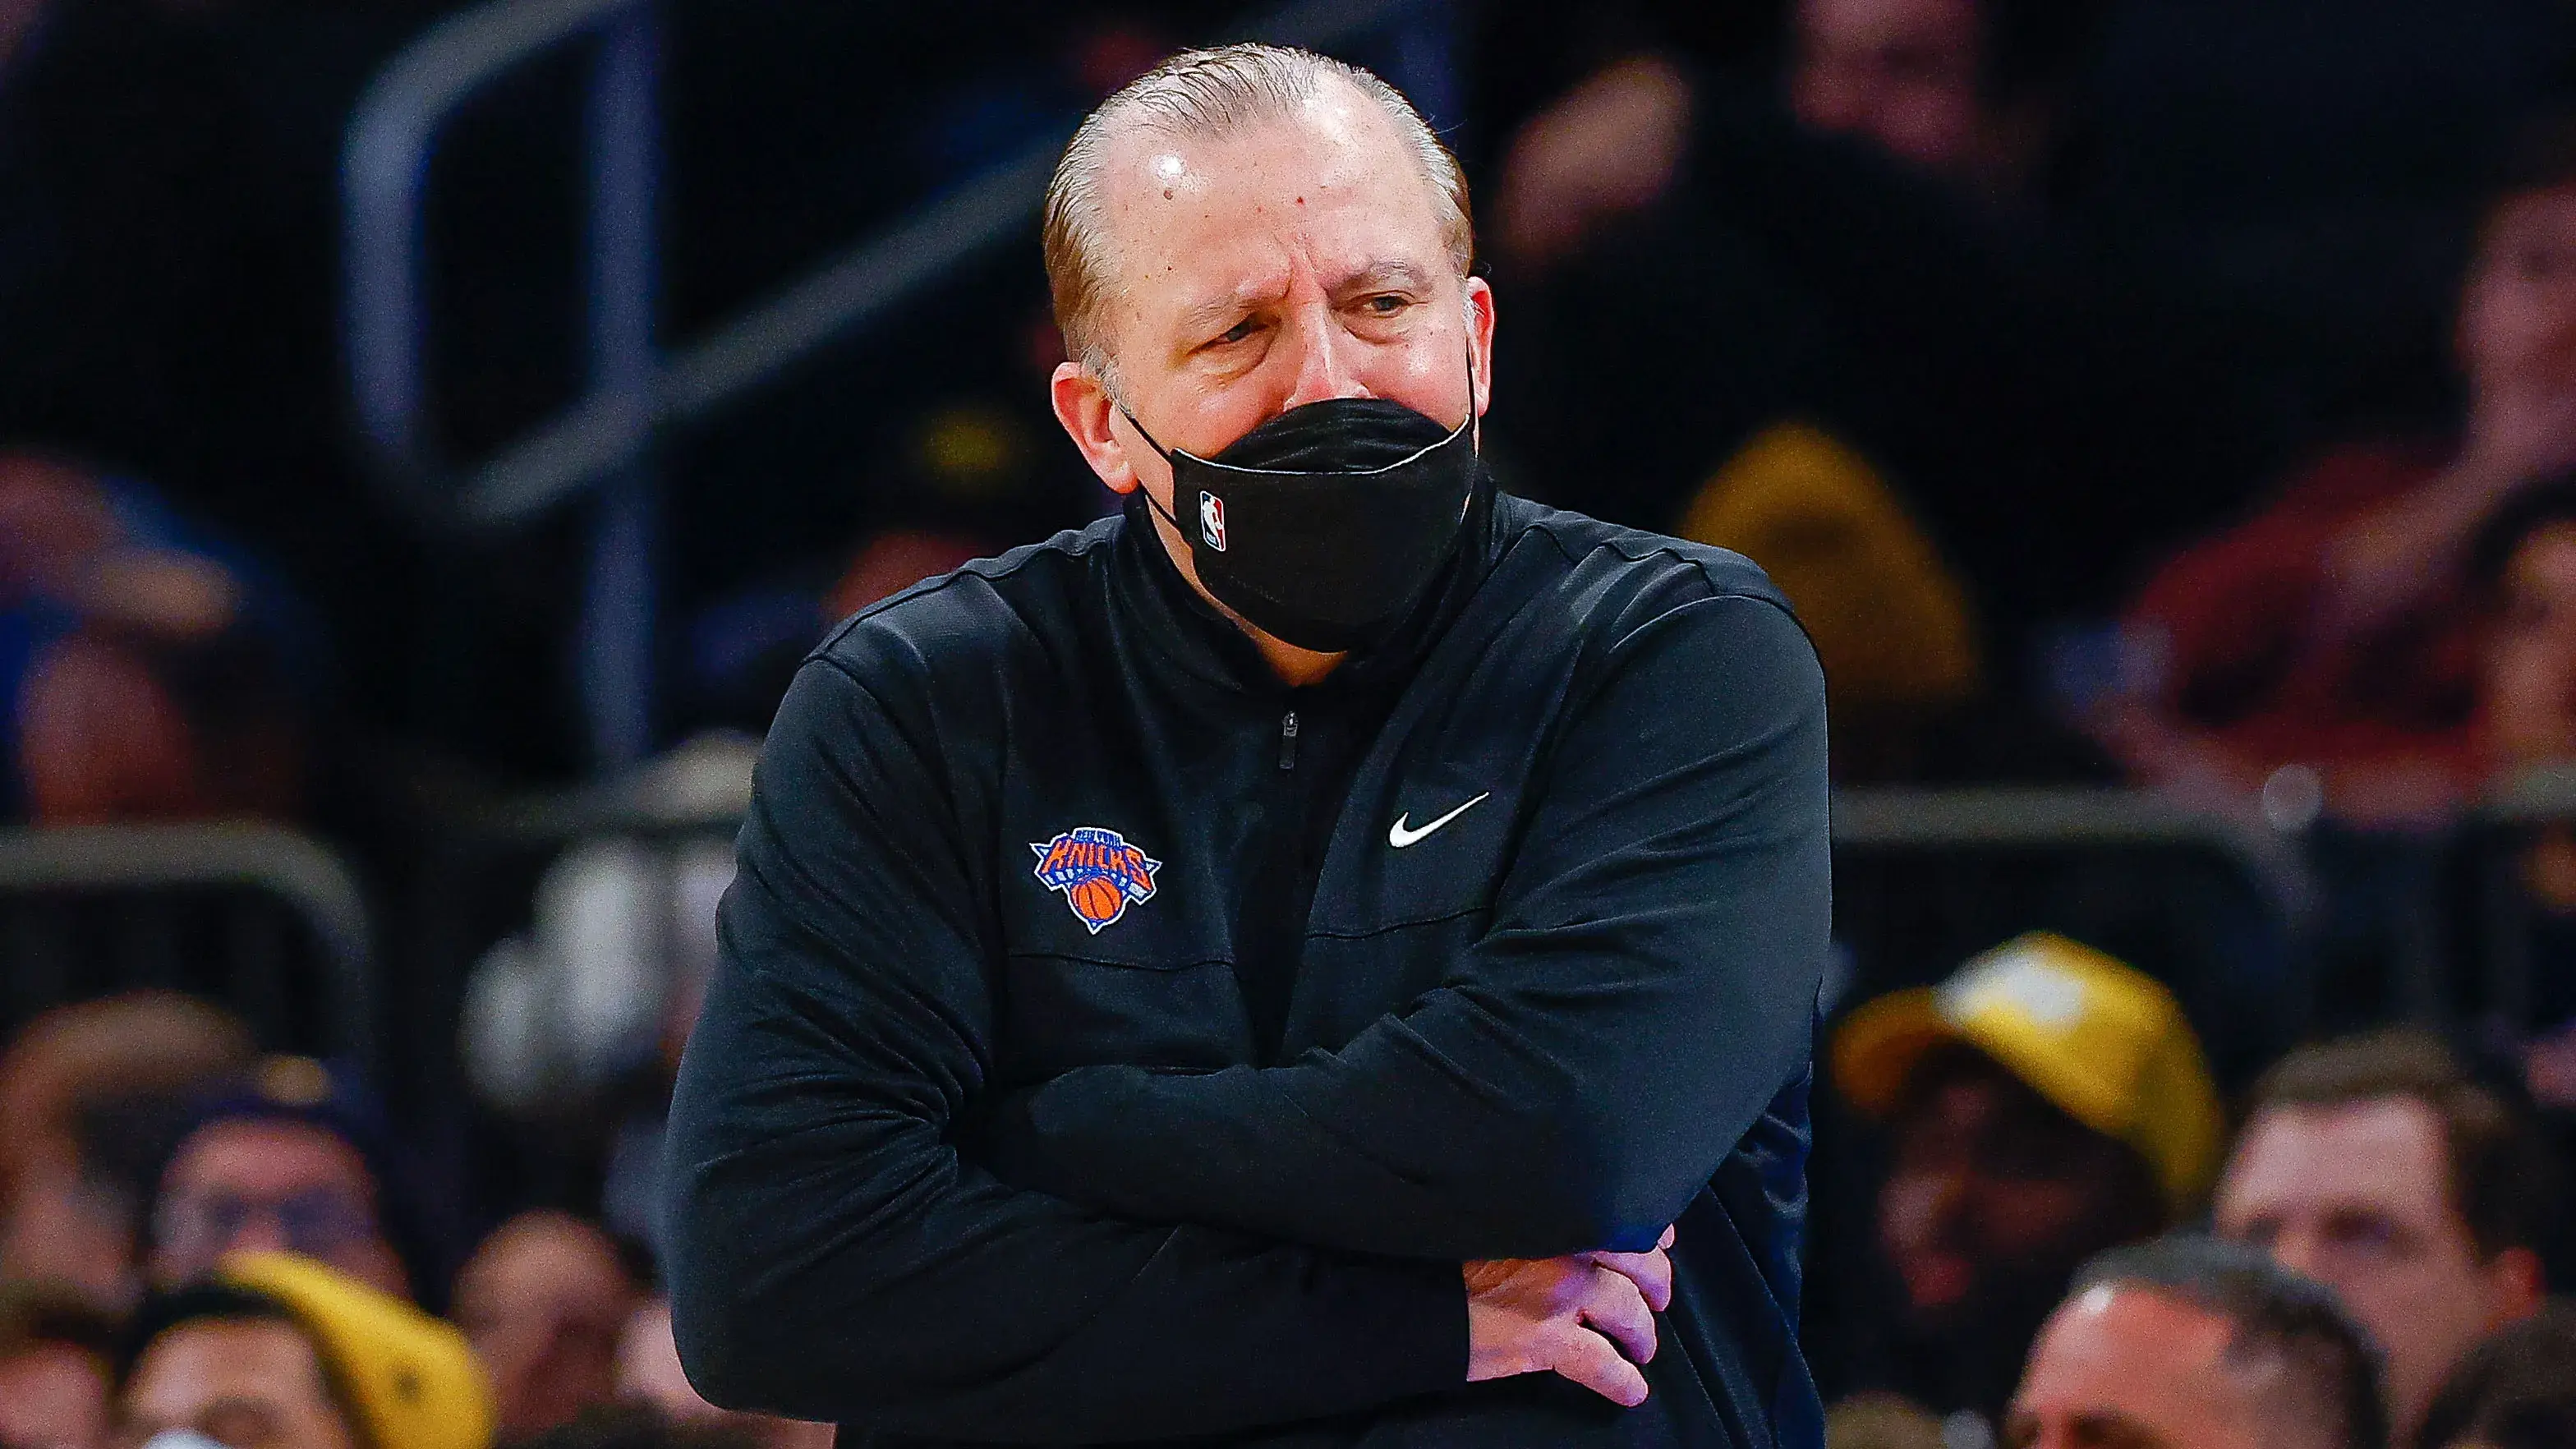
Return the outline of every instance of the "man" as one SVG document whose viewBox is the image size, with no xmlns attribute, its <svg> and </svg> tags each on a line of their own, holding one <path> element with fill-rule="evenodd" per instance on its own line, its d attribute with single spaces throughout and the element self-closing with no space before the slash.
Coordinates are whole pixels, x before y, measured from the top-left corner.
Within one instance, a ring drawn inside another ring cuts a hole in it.
<svg viewBox="0 0 2576 1449">
<path fill-rule="evenodd" d="M 2387 1361 L 2392 1419 L 2403 1433 L 2414 1430 L 2442 1379 L 2478 1341 L 2538 1308 L 2546 1284 L 2539 1248 L 2555 1228 L 2558 1199 L 2552 1165 L 2517 1115 L 2495 1092 L 2473 1080 L 2438 1038 L 2394 1030 L 2301 1049 L 2278 1062 L 2261 1080 L 2214 1200 L 2214 1223 L 2220 1235 L 2264 1248 L 2286 1266 L 2333 1287 L 2376 1340 Z"/>
<path fill-rule="evenodd" d="M 1829 918 L 1822 679 L 1786 604 L 1742 559 L 1541 509 L 1496 492 L 1474 461 L 1495 325 L 1455 164 L 1402 98 L 1367 74 L 1302 52 L 1252 46 L 1180 55 L 1102 105 L 1067 149 L 1047 207 L 1048 266 L 1071 357 L 1054 377 L 1054 409 L 1125 515 L 923 585 L 845 624 L 803 669 L 770 734 L 722 923 L 723 959 L 679 1076 L 670 1141 L 672 1298 L 681 1359 L 710 1400 L 926 1441 L 1506 1444 L 1813 1443 L 1817 1407 L 1794 1334 L 1811 1029 Z"/>
<path fill-rule="evenodd" d="M 2181 1238 L 2115 1251 L 2085 1266 L 2066 1305 L 2053 1315 L 2041 1335 L 2005 1426 L 2006 1449 L 2381 1449 L 2390 1440 L 2371 1346 L 2326 1289 L 2273 1266 L 2258 1253 L 2205 1239 Z"/>
<path fill-rule="evenodd" d="M 2454 303 L 2453 355 L 2462 407 L 2433 437 L 2361 432 L 2338 439 L 2280 485 L 2264 505 L 2159 565 L 2127 613 L 2134 692 L 2105 712 L 2097 731 L 2141 781 L 2227 787 L 2251 797 L 2274 771 L 2292 765 L 2322 773 L 2328 809 L 2350 820 L 2419 821 L 2468 799 L 2483 785 L 2487 766 L 2547 740 L 2478 739 L 2483 692 L 2510 679 L 2480 678 L 2481 642 L 2492 626 L 2475 556 L 2482 532 L 2525 497 L 2576 467 L 2576 112 L 2556 111 L 2531 119 L 2499 156 Z"/>
<path fill-rule="evenodd" d="M 2195 1038 L 2171 995 L 2153 979 L 2065 937 L 2034 932 L 1971 961 L 1938 989 L 1898 992 L 1862 1006 L 1834 1038 L 1834 1080 L 1855 1107 L 1889 1124 L 1893 1160 L 1876 1205 L 1879 1246 L 1900 1283 L 1901 1303 L 1884 1330 L 1887 1340 L 1851 1367 L 1858 1387 L 1895 1390 L 1942 1414 L 1968 1412 L 1992 1422 L 2010 1394 L 2034 1332 L 2059 1301 L 2075 1268 L 2100 1251 L 2148 1237 L 2192 1211 L 2216 1164 L 2221 1132 L 2220 1108 Z"/>
<path fill-rule="evenodd" d="M 123 1314 L 139 1297 L 140 1218 L 151 1188 L 140 1180 L 159 1151 L 157 1118 L 250 1065 L 256 1054 L 248 1027 L 229 1012 L 175 992 L 140 991 L 53 1008 L 28 1022 L 0 1056 L 0 1119 L 11 1127 L 0 1144 L 0 1279 L 51 1282 L 75 1289 L 100 1308 Z"/>
<path fill-rule="evenodd" d="M 615 1242 L 597 1225 L 564 1213 L 540 1210 L 514 1216 L 483 1241 L 458 1275 L 450 1316 L 466 1334 L 494 1389 L 500 1435 L 515 1439 L 569 1423 L 586 1409 L 614 1399 L 620 1338 L 642 1295 L 633 1271 Z"/>
<path fill-rule="evenodd" d="M 16 1449 L 104 1449 L 108 1424 L 109 1387 L 120 1343 L 117 1322 L 66 1289 L 18 1283 L 0 1287 L 0 1444 Z"/>
<path fill-rule="evenodd" d="M 225 1254 L 252 1251 L 290 1251 L 314 1258 L 382 1291 L 410 1297 L 418 1287 L 444 1286 L 435 1275 L 413 1281 L 420 1234 L 408 1227 L 422 1205 L 389 1188 L 390 1146 L 356 1089 L 310 1057 L 272 1057 L 263 1060 L 233 1088 L 200 1101 L 157 1179 L 157 1195 L 151 1206 L 147 1277 L 156 1288 L 176 1289 L 212 1271 Z"/>
<path fill-rule="evenodd" d="M 168 1431 L 186 1430 L 234 1449 L 485 1449 L 493 1437 L 489 1391 L 461 1334 L 415 1308 L 311 1260 L 283 1253 L 253 1253 L 229 1259 L 215 1278 L 146 1303 L 134 1334 L 135 1352 L 120 1393 L 121 1443 L 137 1444 Z"/>
</svg>

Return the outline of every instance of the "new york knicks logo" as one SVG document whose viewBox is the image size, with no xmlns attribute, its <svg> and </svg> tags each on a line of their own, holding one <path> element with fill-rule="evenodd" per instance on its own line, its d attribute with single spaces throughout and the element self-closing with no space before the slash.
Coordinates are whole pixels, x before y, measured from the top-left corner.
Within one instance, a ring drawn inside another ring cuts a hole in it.
<svg viewBox="0 0 2576 1449">
<path fill-rule="evenodd" d="M 1129 904 L 1147 901 L 1155 894 L 1155 874 L 1164 863 L 1149 858 L 1115 831 L 1087 826 L 1059 834 L 1050 841 L 1030 845 L 1039 859 L 1033 873 L 1046 887 L 1063 893 L 1071 910 L 1093 935 L 1120 919 Z"/>
</svg>

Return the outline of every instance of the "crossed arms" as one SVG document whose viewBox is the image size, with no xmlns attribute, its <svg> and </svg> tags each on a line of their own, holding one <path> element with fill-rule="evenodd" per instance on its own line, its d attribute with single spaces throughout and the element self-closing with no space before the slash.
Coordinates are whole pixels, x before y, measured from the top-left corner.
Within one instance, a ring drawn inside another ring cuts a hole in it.
<svg viewBox="0 0 2576 1449">
<path fill-rule="evenodd" d="M 676 1330 L 694 1380 L 716 1399 L 805 1417 L 997 1442 L 1074 1442 L 1216 1432 L 1348 1412 L 1459 1386 L 1469 1373 L 1466 1261 L 1649 1248 L 1802 1062 L 1828 923 L 1821 681 L 1805 638 L 1775 605 L 1726 595 L 1677 606 L 1638 628 L 1558 746 L 1490 929 L 1443 984 L 1330 1054 L 1186 1077 L 1112 1067 L 1074 1071 L 1003 1107 L 990 1142 L 960 1153 L 959 1126 L 988 1098 L 994 1023 L 977 921 L 989 894 L 929 752 L 930 720 L 904 719 L 828 658 L 806 667 L 775 724 L 722 926 L 726 958 L 681 1072 L 670 1155 Z"/>
</svg>

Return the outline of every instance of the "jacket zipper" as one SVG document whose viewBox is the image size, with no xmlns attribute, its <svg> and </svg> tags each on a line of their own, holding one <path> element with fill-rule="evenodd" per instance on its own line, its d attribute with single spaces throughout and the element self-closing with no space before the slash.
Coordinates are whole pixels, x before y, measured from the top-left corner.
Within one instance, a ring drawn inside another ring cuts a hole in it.
<svg viewBox="0 0 2576 1449">
<path fill-rule="evenodd" d="M 1299 721 L 1296 712 L 1292 710 L 1284 715 L 1281 726 L 1281 743 L 1279 767 L 1283 772 L 1295 769 Z"/>
</svg>

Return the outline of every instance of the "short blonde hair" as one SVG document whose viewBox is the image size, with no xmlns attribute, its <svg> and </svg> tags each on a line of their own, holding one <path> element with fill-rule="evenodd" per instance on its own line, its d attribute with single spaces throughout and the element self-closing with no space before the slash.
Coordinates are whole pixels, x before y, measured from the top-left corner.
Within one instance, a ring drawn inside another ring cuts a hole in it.
<svg viewBox="0 0 2576 1449">
<path fill-rule="evenodd" d="M 1456 158 L 1399 90 L 1364 68 L 1302 49 L 1247 43 L 1177 53 L 1111 96 L 1083 121 L 1054 171 L 1045 198 L 1041 240 L 1056 319 L 1069 353 L 1105 381 L 1112 373 L 1097 330 L 1097 310 L 1110 285 L 1098 185 L 1107 147 L 1132 125 L 1173 137 L 1217 137 L 1257 124 L 1288 118 L 1329 79 L 1340 79 L 1376 103 L 1410 145 L 1432 191 L 1447 250 L 1460 276 L 1467 274 L 1475 259 L 1467 182 Z"/>
</svg>

